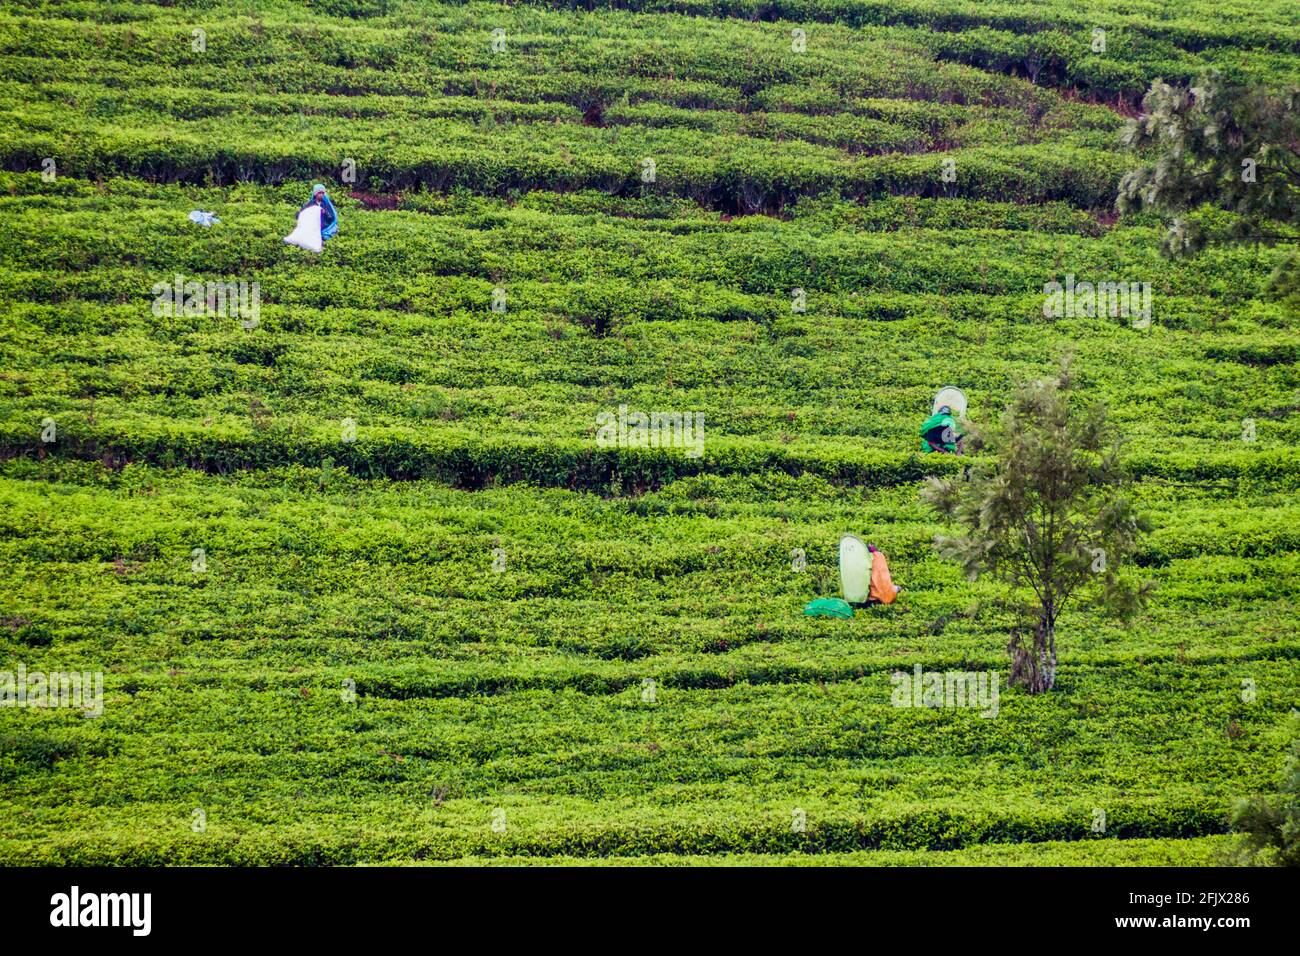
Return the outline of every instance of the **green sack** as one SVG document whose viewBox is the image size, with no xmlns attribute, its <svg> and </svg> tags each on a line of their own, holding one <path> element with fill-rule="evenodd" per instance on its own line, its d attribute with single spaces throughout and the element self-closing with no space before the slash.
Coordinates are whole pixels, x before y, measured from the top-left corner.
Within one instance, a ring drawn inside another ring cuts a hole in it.
<svg viewBox="0 0 1300 956">
<path fill-rule="evenodd" d="M 839 598 L 820 598 L 809 602 L 804 608 L 803 612 L 806 616 L 848 619 L 853 617 L 853 609 L 847 602 Z"/>
</svg>

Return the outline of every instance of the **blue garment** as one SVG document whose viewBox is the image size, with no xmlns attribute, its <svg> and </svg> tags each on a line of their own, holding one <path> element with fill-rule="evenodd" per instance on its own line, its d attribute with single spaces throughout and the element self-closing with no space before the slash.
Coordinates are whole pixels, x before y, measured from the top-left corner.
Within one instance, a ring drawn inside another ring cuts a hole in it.
<svg viewBox="0 0 1300 956">
<path fill-rule="evenodd" d="M 312 199 L 299 210 L 299 212 L 307 208 L 315 202 L 315 196 L 317 192 L 323 193 L 321 204 L 321 233 L 322 241 L 328 240 L 334 236 L 338 228 L 338 219 L 336 211 L 327 194 L 324 194 L 323 186 L 317 184 L 313 189 Z"/>
</svg>

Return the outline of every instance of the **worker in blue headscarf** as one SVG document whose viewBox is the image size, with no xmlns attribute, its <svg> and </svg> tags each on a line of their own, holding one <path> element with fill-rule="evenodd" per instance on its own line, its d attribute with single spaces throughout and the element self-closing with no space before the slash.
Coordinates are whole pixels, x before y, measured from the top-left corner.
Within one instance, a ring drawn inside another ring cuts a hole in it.
<svg viewBox="0 0 1300 956">
<path fill-rule="evenodd" d="M 338 219 L 337 214 L 326 192 L 325 186 L 321 184 L 315 184 L 312 188 L 312 199 L 299 210 L 300 213 L 311 205 L 315 204 L 321 206 L 321 235 L 322 241 L 332 238 L 338 228 Z"/>
</svg>

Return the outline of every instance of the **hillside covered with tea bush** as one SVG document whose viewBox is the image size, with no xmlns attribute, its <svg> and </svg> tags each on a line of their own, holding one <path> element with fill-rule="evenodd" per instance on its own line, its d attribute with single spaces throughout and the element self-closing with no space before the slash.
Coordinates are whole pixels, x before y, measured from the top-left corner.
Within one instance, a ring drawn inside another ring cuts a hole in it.
<svg viewBox="0 0 1300 956">
<path fill-rule="evenodd" d="M 1300 332 L 1266 282 L 1291 247 L 1218 246 L 1186 259 L 1160 256 L 1163 222 L 1113 211 L 1118 178 L 1134 163 L 1118 136 L 1153 78 L 1190 84 L 1208 68 L 1276 87 L 1300 78 L 1300 11 L 1290 2 L 819 0 L 636 0 L 500 4 L 365 0 L 144 3 L 30 0 L 0 12 L 0 671 L 103 671 L 104 714 L 0 707 L 0 864 L 535 862 L 1197 865 L 1222 859 L 1233 800 L 1277 787 L 1300 686 Z M 1137 504 L 1153 523 L 1131 570 L 1156 584 L 1149 607 L 1127 624 L 1087 601 L 1062 618 L 1057 689 L 1036 697 L 1003 687 L 998 713 L 892 707 L 890 674 L 914 669 L 1006 672 L 1012 603 L 994 581 L 968 581 L 931 546 L 943 526 L 917 495 L 926 476 L 957 473 L 966 460 L 918 454 L 917 429 L 940 385 L 961 385 L 977 420 L 996 417 L 1019 382 L 1052 374 L 1068 351 L 1083 395 L 1105 402 L 1124 434 Z M 806 601 L 838 591 L 836 543 L 851 531 L 887 553 L 901 600 L 840 622 L 802 616 Z M 596 416 L 620 408 L 701 415 L 704 453 L 598 444 Z M 1108 316 L 1044 317 L 1044 285 L 1067 280 L 1150 283 L 1150 323 Z M 181 281 L 258 283 L 258 317 L 159 312 L 156 287 Z M 327 184 L 341 227 L 319 257 L 282 243 L 314 181 Z"/>
</svg>

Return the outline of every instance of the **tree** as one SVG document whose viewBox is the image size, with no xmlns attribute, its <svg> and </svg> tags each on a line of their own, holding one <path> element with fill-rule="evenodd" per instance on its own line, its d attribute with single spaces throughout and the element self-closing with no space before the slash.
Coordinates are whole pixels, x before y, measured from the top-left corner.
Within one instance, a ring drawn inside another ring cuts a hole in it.
<svg viewBox="0 0 1300 956">
<path fill-rule="evenodd" d="M 988 573 L 1036 599 L 1026 609 L 1034 634 L 1032 649 L 1024 646 L 1016 629 L 1008 649 L 1013 654 L 1010 680 L 1036 694 L 1053 688 L 1057 671 L 1056 625 L 1068 603 L 1085 585 L 1098 584 L 1110 607 L 1127 614 L 1139 607 L 1150 585 L 1135 586 L 1119 573 L 1148 524 L 1136 515 L 1125 491 L 1131 480 L 1120 462 L 1120 441 L 1100 404 L 1077 408 L 1071 400 L 1074 386 L 1068 357 L 1062 364 L 1059 377 L 1022 385 L 995 427 L 975 430 L 980 448 L 994 460 L 990 465 L 973 465 L 965 477 L 931 479 L 922 496 L 944 516 L 962 527 L 962 535 L 935 537 L 936 548 L 943 557 L 957 561 L 970 579 Z"/>
<path fill-rule="evenodd" d="M 1148 162 L 1121 178 L 1116 204 L 1121 212 L 1149 209 L 1172 220 L 1161 250 L 1172 256 L 1196 251 L 1211 243 L 1249 241 L 1271 244 L 1300 238 L 1300 87 L 1279 92 L 1224 81 L 1218 73 L 1209 73 L 1188 90 L 1155 80 L 1143 99 L 1143 114 L 1129 122 L 1122 136 L 1123 145 L 1142 154 Z M 1217 227 L 1207 207 L 1227 213 L 1227 223 Z M 1289 275 L 1297 262 L 1293 257 L 1283 273 Z"/>
<path fill-rule="evenodd" d="M 1300 866 L 1300 716 L 1293 711 L 1291 729 L 1296 738 L 1293 742 L 1280 793 L 1272 797 L 1258 797 L 1238 802 L 1232 814 L 1233 828 L 1245 835 L 1235 853 L 1235 862 L 1259 865 Z"/>
</svg>

